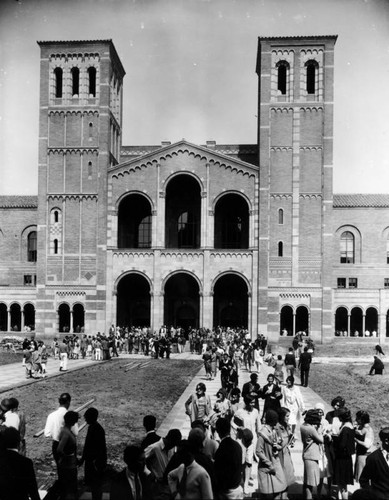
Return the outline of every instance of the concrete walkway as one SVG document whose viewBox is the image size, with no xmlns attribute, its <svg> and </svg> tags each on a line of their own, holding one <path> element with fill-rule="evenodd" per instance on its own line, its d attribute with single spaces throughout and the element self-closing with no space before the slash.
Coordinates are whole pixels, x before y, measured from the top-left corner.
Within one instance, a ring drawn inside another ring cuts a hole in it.
<svg viewBox="0 0 389 500">
<path fill-rule="evenodd" d="M 185 413 L 184 403 L 194 391 L 197 383 L 201 381 L 206 384 L 207 392 L 211 397 L 212 403 L 216 402 L 216 393 L 221 386 L 219 372 L 215 380 L 210 381 L 206 379 L 203 367 L 185 389 L 181 396 L 163 422 L 159 423 L 158 432 L 161 436 L 165 436 L 170 428 L 178 428 L 182 433 L 183 437 L 187 437 L 190 430 L 190 419 Z M 15 387 L 36 383 L 40 379 L 26 379 L 25 370 L 20 362 L 7 365 L 0 366 L 0 394 Z M 292 458 L 295 469 L 296 484 L 290 487 L 290 499 L 297 499 L 302 498 L 302 483 L 303 475 L 302 446 L 298 424 L 296 431 L 296 442 L 292 451 Z M 327 411 L 331 410 L 330 405 L 321 398 L 310 388 L 300 387 L 306 409 L 313 408 L 317 402 L 323 403 Z M 68 371 L 78 370 L 99 363 L 88 358 L 68 361 Z M 63 372 L 59 370 L 59 360 L 49 359 L 47 367 L 48 373 L 47 378 L 61 376 Z M 267 382 L 267 375 L 275 370 L 263 364 L 257 380 L 262 388 Z M 201 360 L 201 356 L 187 352 L 180 354 L 171 354 L 171 359 L 186 359 Z M 239 372 L 239 387 L 249 380 L 251 374 L 242 367 Z M 143 354 L 122 354 L 119 359 L 135 359 L 149 360 Z M 250 491 L 250 497 L 254 498 L 257 488 L 256 467 L 253 466 L 253 484 Z M 371 359 L 358 358 L 352 359 L 339 358 L 335 362 L 370 362 Z M 315 358 L 313 363 L 333 363 L 335 358 Z M 91 499 L 90 494 L 85 493 L 80 500 Z M 296 384 L 300 385 L 299 377 L 296 373 Z M 43 499 L 46 492 L 42 490 L 40 494 Z M 357 487 L 349 487 L 349 491 L 353 491 Z M 104 500 L 108 499 L 108 495 L 104 495 Z"/>
</svg>

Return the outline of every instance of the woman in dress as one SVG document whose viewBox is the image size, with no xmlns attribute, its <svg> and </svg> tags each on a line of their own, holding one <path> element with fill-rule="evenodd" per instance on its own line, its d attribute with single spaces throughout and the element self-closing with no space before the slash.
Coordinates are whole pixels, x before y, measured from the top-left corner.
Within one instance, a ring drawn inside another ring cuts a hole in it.
<svg viewBox="0 0 389 500">
<path fill-rule="evenodd" d="M 318 411 L 314 409 L 309 409 L 305 415 L 304 422 L 300 428 L 301 436 L 303 447 L 304 479 L 303 477 L 303 498 L 306 500 L 311 500 L 313 497 L 313 488 L 318 486 L 320 482 L 320 471 L 319 466 L 320 454 L 320 450 L 319 446 L 323 443 L 323 437 L 319 430 L 321 419 Z"/>
<path fill-rule="evenodd" d="M 315 408 L 318 412 L 321 418 L 320 425 L 318 429 L 319 433 L 323 436 L 324 443 L 319 445 L 320 456 L 319 463 L 320 481 L 317 487 L 318 498 L 321 498 L 321 494 L 324 483 L 324 479 L 327 478 L 327 482 L 328 496 L 330 496 L 331 488 L 332 474 L 332 470 L 329 469 L 329 462 L 328 458 L 329 454 L 329 444 L 331 440 L 331 427 L 327 420 L 326 420 L 324 416 L 325 412 L 324 404 L 320 403 L 315 404 Z"/>
<path fill-rule="evenodd" d="M 347 484 L 353 485 L 354 481 L 352 457 L 355 452 L 355 431 L 352 424 L 351 413 L 345 406 L 339 412 L 339 418 L 341 425 L 339 435 L 335 443 L 334 448 L 335 456 L 333 481 L 338 487 L 338 497 L 340 492 L 342 499 L 348 499 Z"/>
<path fill-rule="evenodd" d="M 282 386 L 282 406 L 288 409 L 290 413 L 289 423 L 291 426 L 293 434 L 295 431 L 298 416 L 301 416 L 305 409 L 303 400 L 301 394 L 300 389 L 294 384 L 295 380 L 293 376 L 288 376 L 286 380 L 286 386 Z"/>
<path fill-rule="evenodd" d="M 283 369 L 285 365 L 281 355 L 278 355 L 276 361 L 275 359 L 274 371 L 274 375 L 280 385 L 284 380 L 284 373 Z"/>
<path fill-rule="evenodd" d="M 58 476 L 61 500 L 75 500 L 78 498 L 77 479 L 77 439 L 75 434 L 73 433 L 72 428 L 78 421 L 79 417 L 78 413 L 73 411 L 68 411 L 64 416 L 64 426 L 61 431 L 57 448 L 58 462 Z"/>
<path fill-rule="evenodd" d="M 258 458 L 258 488 L 261 495 L 261 499 L 283 499 L 283 494 L 287 488 L 287 483 L 282 465 L 280 459 L 281 441 L 275 429 L 278 422 L 278 416 L 276 412 L 272 410 L 268 410 L 265 415 L 265 425 L 259 430 L 256 450 L 256 454 Z"/>
<path fill-rule="evenodd" d="M 211 359 L 212 357 L 211 350 L 208 346 L 202 357 L 204 364 L 205 372 L 207 380 L 212 380 L 212 370 Z"/>
<path fill-rule="evenodd" d="M 279 452 L 280 459 L 283 469 L 288 487 L 295 483 L 294 467 L 291 456 L 290 448 L 294 446 L 295 439 L 289 422 L 291 413 L 286 407 L 281 407 L 278 413 L 279 422 L 275 428 L 280 439 L 281 448 Z M 286 494 L 285 498 L 287 498 Z"/>
<path fill-rule="evenodd" d="M 264 405 L 262 417 L 262 420 L 264 420 L 265 415 L 268 410 L 273 410 L 277 413 L 281 406 L 280 401 L 282 398 L 282 393 L 281 389 L 278 385 L 278 383 L 273 374 L 269 374 L 267 378 L 268 383 L 262 388 L 261 398 L 264 399 Z"/>
<path fill-rule="evenodd" d="M 366 462 L 367 455 L 373 451 L 374 447 L 374 432 L 370 424 L 370 415 L 365 411 L 360 410 L 356 414 L 355 440 L 356 446 L 356 456 L 354 477 L 359 483 L 359 479 Z"/>
<path fill-rule="evenodd" d="M 204 383 L 199 382 L 196 387 L 195 394 L 192 394 L 185 403 L 186 414 L 190 416 L 191 423 L 196 420 L 200 420 L 207 423 L 212 412 L 212 405 L 211 400 L 209 395 L 206 395 L 206 387 Z"/>
</svg>

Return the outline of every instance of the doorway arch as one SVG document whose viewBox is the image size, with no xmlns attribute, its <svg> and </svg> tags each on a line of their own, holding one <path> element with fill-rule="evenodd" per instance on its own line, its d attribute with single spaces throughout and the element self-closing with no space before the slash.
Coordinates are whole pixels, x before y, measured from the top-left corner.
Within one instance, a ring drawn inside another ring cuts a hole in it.
<svg viewBox="0 0 389 500">
<path fill-rule="evenodd" d="M 293 309 L 292 307 L 288 305 L 284 305 L 281 309 L 280 318 L 280 332 L 286 331 L 288 336 L 293 336 L 295 332 L 294 333 L 293 316 Z"/>
<path fill-rule="evenodd" d="M 349 336 L 348 327 L 348 312 L 346 308 L 342 306 L 337 308 L 335 315 L 335 335 L 339 336 L 343 336 L 345 331 Z"/>
<path fill-rule="evenodd" d="M 248 286 L 245 280 L 237 274 L 229 273 L 218 278 L 214 285 L 213 292 L 213 326 L 232 327 L 239 327 L 248 328 Z"/>
<path fill-rule="evenodd" d="M 73 322 L 72 329 L 73 327 L 73 332 L 78 333 L 79 333 L 84 330 L 85 322 L 85 312 L 84 307 L 82 304 L 76 303 L 73 307 Z"/>
<path fill-rule="evenodd" d="M 169 327 L 172 326 L 176 327 L 180 326 L 188 332 L 189 327 L 195 328 L 199 328 L 200 308 L 200 289 L 198 281 L 190 273 L 180 272 L 169 277 L 164 286 L 164 324 Z"/>
<path fill-rule="evenodd" d="M 296 320 L 295 326 L 296 334 L 300 332 L 305 332 L 308 336 L 309 334 L 309 312 L 307 307 L 305 306 L 298 306 L 296 310 Z"/>
<path fill-rule="evenodd" d="M 21 308 L 20 304 L 16 303 L 13 303 L 10 307 L 10 319 L 11 323 L 8 327 L 13 331 L 21 331 Z"/>
<path fill-rule="evenodd" d="M 129 273 L 121 278 L 117 285 L 117 325 L 124 327 L 149 327 L 151 323 L 150 318 L 151 302 L 150 285 L 147 279 L 142 275 L 138 273 Z"/>
<path fill-rule="evenodd" d="M 23 309 L 24 315 L 24 325 L 28 327 L 33 331 L 35 330 L 35 308 L 32 303 L 29 303 L 25 304 Z"/>
<path fill-rule="evenodd" d="M 364 335 L 363 328 L 363 316 L 362 309 L 359 307 L 355 307 L 351 310 L 350 325 L 350 335 L 353 336 L 362 336 Z"/>
<path fill-rule="evenodd" d="M 7 331 L 9 327 L 8 326 L 8 316 L 7 307 L 5 303 L 0 303 L 0 331 Z"/>
<path fill-rule="evenodd" d="M 65 303 L 63 303 L 59 305 L 58 309 L 59 331 L 59 332 L 63 332 L 66 333 L 70 331 L 70 324 L 71 320 L 70 315 L 70 309 L 69 304 Z"/>
</svg>

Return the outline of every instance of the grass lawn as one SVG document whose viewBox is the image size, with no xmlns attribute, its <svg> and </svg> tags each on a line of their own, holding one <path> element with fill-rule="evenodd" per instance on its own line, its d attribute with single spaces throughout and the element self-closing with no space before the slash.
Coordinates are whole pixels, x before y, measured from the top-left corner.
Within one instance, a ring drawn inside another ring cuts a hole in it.
<svg viewBox="0 0 389 500">
<path fill-rule="evenodd" d="M 15 353 L 11 352 L 13 351 L 4 350 L 0 350 L 0 365 L 4 365 L 13 363 L 18 362 L 22 363 L 23 355 L 22 351 L 18 351 Z"/>
<path fill-rule="evenodd" d="M 389 425 L 389 374 L 381 376 L 371 376 L 367 375 L 370 365 L 364 364 L 333 364 L 329 365 L 323 364 L 315 364 L 311 367 L 309 381 L 309 386 L 321 396 L 325 400 L 330 403 L 334 397 L 340 395 L 345 399 L 347 407 L 352 411 L 353 420 L 358 409 L 367 411 L 370 415 L 371 424 L 374 429 L 375 438 L 379 443 L 378 432 L 383 425 Z"/>
<path fill-rule="evenodd" d="M 58 406 L 58 396 L 63 392 L 69 392 L 72 397 L 71 409 L 81 405 L 94 397 L 97 400 L 93 404 L 100 412 L 99 420 L 105 429 L 107 438 L 109 468 L 118 470 L 123 467 L 122 456 L 123 449 L 128 442 L 136 442 L 143 438 L 144 432 L 142 424 L 143 416 L 149 413 L 157 415 L 157 425 L 159 425 L 172 408 L 179 397 L 203 364 L 197 361 L 155 360 L 146 367 L 126 372 L 123 366 L 129 362 L 120 358 L 109 363 L 100 364 L 50 379 L 44 379 L 32 385 L 1 394 L 1 399 L 12 396 L 19 400 L 21 409 L 25 410 L 27 421 L 26 443 L 27 449 L 27 456 L 34 460 L 39 486 L 54 479 L 56 475 L 51 456 L 51 440 L 43 437 L 34 438 L 33 434 L 44 428 L 46 416 Z M 81 451 L 86 433 L 86 428 L 79 435 L 79 451 Z M 79 426 L 85 420 L 80 417 Z M 83 470 L 79 475 L 83 478 Z"/>
</svg>

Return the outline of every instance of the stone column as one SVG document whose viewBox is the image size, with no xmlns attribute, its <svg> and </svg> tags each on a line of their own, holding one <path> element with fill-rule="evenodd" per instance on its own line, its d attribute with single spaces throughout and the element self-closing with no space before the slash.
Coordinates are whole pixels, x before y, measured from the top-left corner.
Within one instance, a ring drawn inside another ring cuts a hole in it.
<svg viewBox="0 0 389 500">
<path fill-rule="evenodd" d="M 10 308 L 8 309 L 7 310 L 7 314 L 8 318 L 7 329 L 9 331 L 11 331 L 12 326 L 11 323 L 11 312 Z"/>
<path fill-rule="evenodd" d="M 293 336 L 297 335 L 296 334 L 296 313 L 297 312 L 293 311 Z"/>
<path fill-rule="evenodd" d="M 348 313 L 348 317 L 347 330 L 347 335 L 348 337 L 351 336 L 351 330 L 350 332 L 351 324 L 351 315 L 352 314 Z"/>
</svg>

